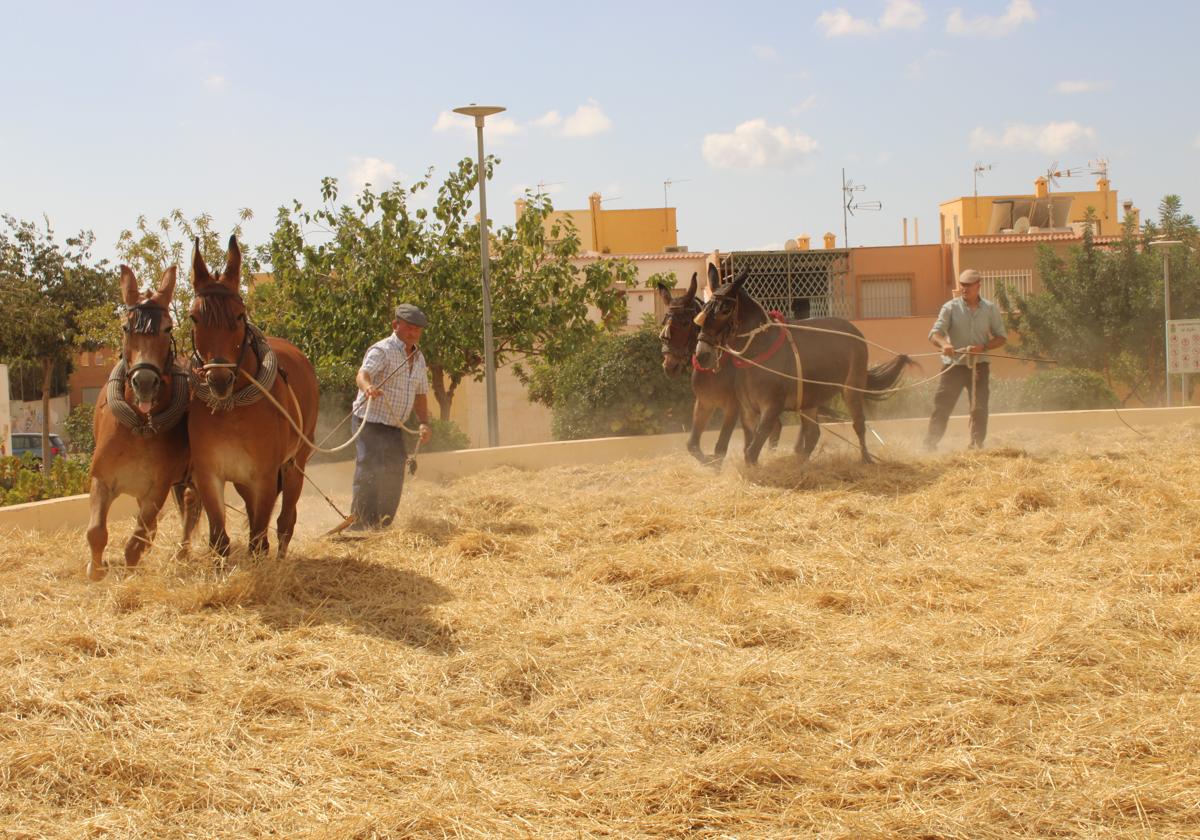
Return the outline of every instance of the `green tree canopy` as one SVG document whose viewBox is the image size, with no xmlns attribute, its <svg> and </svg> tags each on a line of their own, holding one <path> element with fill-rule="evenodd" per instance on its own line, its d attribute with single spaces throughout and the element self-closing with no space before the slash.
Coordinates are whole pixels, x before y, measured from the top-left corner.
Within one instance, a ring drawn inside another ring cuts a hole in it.
<svg viewBox="0 0 1200 840">
<path fill-rule="evenodd" d="M 42 369 L 43 451 L 49 451 L 49 403 L 52 374 L 56 366 L 71 370 L 74 353 L 88 345 L 85 324 L 106 317 L 111 319 L 119 301 L 117 275 L 90 254 L 95 238 L 90 232 L 83 232 L 59 245 L 48 222 L 42 227 L 4 214 L 0 238 L 0 299 L 5 303 L 0 309 L 0 359 L 11 362 L 34 364 Z M 43 468 L 49 476 L 50 459 L 46 459 Z"/>
</svg>

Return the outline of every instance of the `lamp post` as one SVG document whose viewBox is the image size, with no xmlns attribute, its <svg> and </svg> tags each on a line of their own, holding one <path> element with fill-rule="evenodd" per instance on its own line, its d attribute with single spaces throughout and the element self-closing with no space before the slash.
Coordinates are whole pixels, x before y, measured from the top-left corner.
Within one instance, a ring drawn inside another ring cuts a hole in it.
<svg viewBox="0 0 1200 840">
<path fill-rule="evenodd" d="M 1164 287 L 1163 291 L 1164 313 L 1164 378 L 1167 407 L 1171 407 L 1170 352 L 1170 330 L 1169 323 L 1171 319 L 1170 298 L 1169 246 L 1183 244 L 1178 240 L 1157 239 L 1149 242 L 1149 246 L 1161 248 L 1163 257 L 1163 279 Z"/>
<path fill-rule="evenodd" d="M 483 130 L 486 117 L 507 110 L 500 106 L 481 106 L 471 103 L 470 105 L 453 109 L 457 113 L 473 117 L 477 135 L 478 159 L 477 173 L 480 199 L 480 243 L 482 274 L 483 325 L 486 403 L 489 447 L 495 447 L 499 444 L 495 362 L 490 287 L 490 259 L 488 243 L 488 220 L 486 207 Z"/>
</svg>

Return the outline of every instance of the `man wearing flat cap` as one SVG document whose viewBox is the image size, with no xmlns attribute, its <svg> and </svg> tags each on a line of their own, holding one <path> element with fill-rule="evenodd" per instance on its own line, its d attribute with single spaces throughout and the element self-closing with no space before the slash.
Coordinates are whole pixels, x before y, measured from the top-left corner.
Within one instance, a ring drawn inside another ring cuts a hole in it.
<svg viewBox="0 0 1200 840">
<path fill-rule="evenodd" d="M 428 319 L 417 306 L 404 302 L 395 308 L 391 335 L 369 347 L 356 377 L 359 392 L 352 407 L 352 432 L 358 433 L 353 491 L 352 512 L 357 518 L 350 530 L 369 530 L 387 527 L 395 516 L 402 493 L 407 455 L 404 437 L 404 426 L 410 415 L 415 414 L 419 422 L 418 433 L 423 444 L 431 438 L 427 397 L 428 381 L 426 362 L 417 344 Z"/>
<path fill-rule="evenodd" d="M 960 274 L 958 281 L 960 294 L 943 305 L 929 336 L 929 341 L 942 352 L 942 372 L 934 399 L 934 406 L 924 444 L 927 451 L 934 451 L 945 432 L 950 415 L 962 391 L 966 388 L 970 402 L 969 426 L 970 430 L 970 448 L 982 448 L 987 432 L 990 364 L 986 352 L 1005 346 L 1006 338 L 999 307 L 980 296 L 980 273 L 968 268 Z"/>
</svg>

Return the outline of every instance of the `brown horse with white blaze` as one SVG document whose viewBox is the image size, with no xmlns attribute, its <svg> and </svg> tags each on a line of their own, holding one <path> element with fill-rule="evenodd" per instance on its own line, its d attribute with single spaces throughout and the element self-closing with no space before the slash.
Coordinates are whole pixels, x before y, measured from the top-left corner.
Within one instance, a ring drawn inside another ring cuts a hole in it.
<svg viewBox="0 0 1200 840">
<path fill-rule="evenodd" d="M 224 270 L 211 276 L 196 241 L 193 257 L 194 299 L 190 310 L 195 348 L 192 360 L 194 393 L 187 426 L 192 448 L 193 478 L 209 522 L 211 547 L 225 558 L 231 548 L 225 526 L 224 486 L 230 482 L 244 501 L 249 522 L 251 553 L 265 553 L 268 549 L 267 531 L 272 508 L 282 492 L 281 509 L 277 520 L 278 556 L 285 557 L 294 531 L 297 503 L 304 483 L 303 468 L 313 450 L 300 434 L 312 441 L 318 416 L 318 383 L 312 364 L 296 346 L 281 338 L 267 337 L 249 322 L 239 288 L 241 253 L 235 237 L 230 238 Z"/>
<path fill-rule="evenodd" d="M 136 566 L 156 535 L 157 519 L 167 495 L 172 489 L 184 524 L 180 552 L 185 553 L 200 511 L 192 492 L 185 492 L 190 457 L 185 417 L 190 393 L 187 369 L 177 364 L 174 342 L 170 335 L 173 325 L 169 309 L 176 282 L 176 267 L 165 270 L 156 290 L 140 293 L 134 271 L 121 265 L 121 291 L 124 304 L 122 354 L 96 404 L 93 425 L 95 446 L 90 471 L 90 521 L 86 536 L 92 553 L 86 569 L 90 578 L 98 581 L 108 572 L 103 556 L 108 539 L 107 518 L 112 502 L 123 493 L 137 498 L 139 508 L 137 525 L 124 550 L 125 566 Z"/>
</svg>

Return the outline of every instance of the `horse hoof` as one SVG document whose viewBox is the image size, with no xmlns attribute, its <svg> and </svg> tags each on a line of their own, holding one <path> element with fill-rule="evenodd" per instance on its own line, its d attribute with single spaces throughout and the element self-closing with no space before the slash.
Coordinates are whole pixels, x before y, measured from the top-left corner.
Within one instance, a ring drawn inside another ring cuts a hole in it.
<svg viewBox="0 0 1200 840">
<path fill-rule="evenodd" d="M 91 581 L 100 581 L 106 576 L 108 569 L 105 563 L 96 564 L 93 560 L 87 563 L 87 575 Z"/>
</svg>

